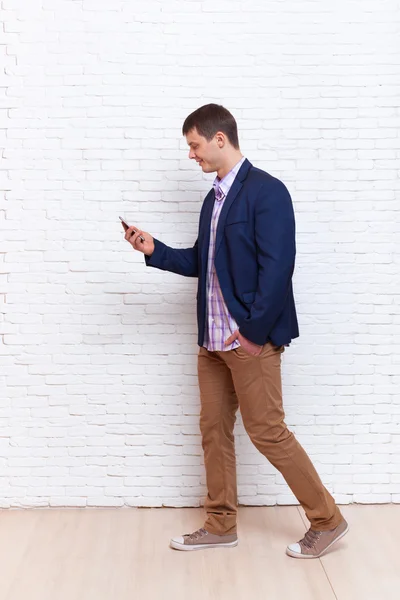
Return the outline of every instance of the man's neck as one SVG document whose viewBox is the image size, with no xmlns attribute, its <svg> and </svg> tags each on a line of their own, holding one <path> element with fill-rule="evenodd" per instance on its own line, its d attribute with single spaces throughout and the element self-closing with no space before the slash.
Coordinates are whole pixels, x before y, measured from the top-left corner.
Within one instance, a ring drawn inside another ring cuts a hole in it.
<svg viewBox="0 0 400 600">
<path fill-rule="evenodd" d="M 232 156 L 221 168 L 217 170 L 217 174 L 220 179 L 223 179 L 231 170 L 243 157 L 243 156 L 240 151 L 238 153 Z"/>
</svg>

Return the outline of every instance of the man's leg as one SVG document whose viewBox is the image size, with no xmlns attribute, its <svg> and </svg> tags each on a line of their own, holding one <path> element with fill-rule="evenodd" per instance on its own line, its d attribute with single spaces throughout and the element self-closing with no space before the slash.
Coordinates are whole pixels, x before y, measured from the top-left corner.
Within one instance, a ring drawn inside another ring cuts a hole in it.
<svg viewBox="0 0 400 600">
<path fill-rule="evenodd" d="M 208 492 L 205 502 L 207 517 L 204 527 L 209 532 L 219 535 L 236 533 L 237 505 L 236 462 L 234 439 L 234 428 L 238 403 L 230 370 L 221 357 L 225 352 L 210 352 L 201 346 L 198 357 L 198 373 L 201 403 L 200 426 Z"/>
<path fill-rule="evenodd" d="M 326 531 L 334 529 L 343 521 L 343 517 L 332 496 L 324 486 L 310 459 L 293 434 L 288 429 L 284 421 L 285 415 L 282 404 L 281 367 L 281 357 L 284 347 L 278 348 L 267 342 L 259 356 L 251 356 L 241 347 L 225 353 L 227 364 L 231 370 L 245 428 L 257 449 L 280 471 L 304 510 L 313 530 Z"/>
<path fill-rule="evenodd" d="M 237 507 L 236 462 L 233 432 L 238 404 L 230 369 L 221 357 L 227 352 L 210 352 L 201 346 L 198 357 L 198 375 L 201 401 L 200 424 L 208 493 L 205 503 L 206 519 L 204 526 L 193 533 L 177 537 L 171 539 L 171 547 L 178 550 L 194 550 L 218 547 L 233 547 L 237 545 Z"/>
</svg>

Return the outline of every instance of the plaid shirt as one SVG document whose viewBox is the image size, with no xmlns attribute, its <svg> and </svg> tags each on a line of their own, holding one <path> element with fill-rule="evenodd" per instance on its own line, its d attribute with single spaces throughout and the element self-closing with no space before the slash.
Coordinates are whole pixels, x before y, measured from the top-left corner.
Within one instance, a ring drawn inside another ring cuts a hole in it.
<svg viewBox="0 0 400 600">
<path fill-rule="evenodd" d="M 224 342 L 232 333 L 238 329 L 238 325 L 229 312 L 224 300 L 214 265 L 216 231 L 219 218 L 223 205 L 225 199 L 245 158 L 244 156 L 231 170 L 226 176 L 221 179 L 217 176 L 214 181 L 213 185 L 215 192 L 215 199 L 212 216 L 210 230 L 210 240 L 208 256 L 207 277 L 207 315 L 205 331 L 205 336 L 203 346 L 210 351 L 226 351 L 231 350 L 240 346 L 239 340 L 235 340 L 231 345 L 225 346 Z"/>
</svg>

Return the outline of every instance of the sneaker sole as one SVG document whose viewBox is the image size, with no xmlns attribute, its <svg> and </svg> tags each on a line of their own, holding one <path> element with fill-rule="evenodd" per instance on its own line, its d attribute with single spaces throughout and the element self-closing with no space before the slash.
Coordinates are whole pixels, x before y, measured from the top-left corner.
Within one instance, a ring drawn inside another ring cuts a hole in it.
<svg viewBox="0 0 400 600">
<path fill-rule="evenodd" d="M 346 529 L 336 538 L 321 552 L 317 555 L 307 555 L 298 553 L 291 551 L 288 547 L 286 550 L 286 554 L 290 556 L 295 558 L 306 559 L 312 559 L 319 558 L 328 551 L 331 547 L 348 533 L 349 529 L 349 525 L 347 525 Z"/>
<path fill-rule="evenodd" d="M 228 543 L 205 544 L 189 545 L 181 544 L 172 540 L 170 542 L 170 547 L 177 550 L 185 551 L 189 551 L 205 549 L 214 548 L 230 548 L 234 547 L 238 545 L 238 540 Z"/>
</svg>

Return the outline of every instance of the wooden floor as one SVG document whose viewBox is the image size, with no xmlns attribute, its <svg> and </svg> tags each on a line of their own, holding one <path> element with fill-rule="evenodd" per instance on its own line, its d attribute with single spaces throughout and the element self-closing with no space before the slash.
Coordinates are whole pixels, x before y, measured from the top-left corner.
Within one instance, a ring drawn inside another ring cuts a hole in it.
<svg viewBox="0 0 400 600">
<path fill-rule="evenodd" d="M 324 558 L 306 561 L 286 557 L 285 546 L 301 538 L 308 525 L 301 508 L 295 507 L 239 507 L 239 545 L 232 549 L 215 549 L 192 552 L 179 552 L 169 548 L 169 537 L 193 531 L 203 524 L 203 509 L 46 509 L 0 511 L 0 600 L 223 600 L 400 600 L 400 505 L 352 505 L 340 507 L 350 526 L 350 532 Z"/>
</svg>

